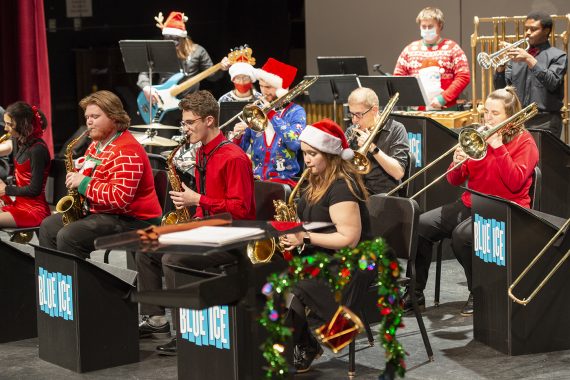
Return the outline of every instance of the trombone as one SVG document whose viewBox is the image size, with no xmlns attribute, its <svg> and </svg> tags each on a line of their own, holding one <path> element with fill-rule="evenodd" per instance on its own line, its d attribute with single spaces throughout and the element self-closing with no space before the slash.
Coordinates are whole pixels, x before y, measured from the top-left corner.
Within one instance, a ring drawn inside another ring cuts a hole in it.
<svg viewBox="0 0 570 380">
<path fill-rule="evenodd" d="M 487 155 L 487 144 L 486 139 L 500 130 L 504 128 L 511 130 L 518 128 L 525 122 L 537 114 L 538 110 L 536 103 L 531 104 L 495 126 L 485 131 L 478 131 L 475 126 L 466 127 L 460 133 L 458 139 L 458 143 L 445 152 L 429 164 L 401 183 L 385 195 L 390 196 L 436 164 L 446 156 L 453 152 L 457 147 L 461 147 L 468 157 L 452 166 L 451 168 L 410 197 L 411 200 L 415 198 L 452 171 L 459 167 L 469 159 L 477 160 L 481 160 Z"/>
<path fill-rule="evenodd" d="M 268 122 L 267 114 L 270 110 L 281 107 L 290 102 L 314 83 L 319 77 L 315 76 L 308 79 L 305 79 L 295 86 L 282 96 L 274 100 L 266 106 L 261 106 L 260 101 L 259 100 L 251 104 L 244 106 L 243 110 L 231 118 L 218 128 L 222 129 L 232 122 L 237 118 L 241 118 L 243 116 L 244 121 L 248 126 L 250 128 L 256 132 L 263 132 L 267 126 Z"/>
<path fill-rule="evenodd" d="M 531 262 L 508 288 L 508 296 L 515 302 L 524 306 L 526 306 L 544 286 L 570 255 L 570 249 L 565 254 L 534 290 L 528 298 L 518 299 L 513 293 L 513 289 L 544 254 L 564 232 L 570 225 L 570 217 L 551 239 L 543 248 Z"/>
<path fill-rule="evenodd" d="M 522 45 L 524 50 L 528 50 L 530 46 L 528 38 L 524 38 L 499 50 L 492 54 L 488 54 L 484 52 L 480 52 L 477 56 L 477 61 L 483 69 L 488 69 L 491 67 L 496 68 L 503 65 L 508 62 L 511 58 L 507 54 L 510 49 L 516 48 Z"/>
</svg>

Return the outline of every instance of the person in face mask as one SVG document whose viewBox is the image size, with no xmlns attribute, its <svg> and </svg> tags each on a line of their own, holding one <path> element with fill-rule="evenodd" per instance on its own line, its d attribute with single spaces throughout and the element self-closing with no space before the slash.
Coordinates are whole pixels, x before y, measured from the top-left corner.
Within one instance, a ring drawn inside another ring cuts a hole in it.
<svg viewBox="0 0 570 380">
<path fill-rule="evenodd" d="M 188 35 L 186 28 L 186 23 L 189 19 L 184 13 L 176 11 L 172 11 L 164 21 L 162 11 L 155 19 L 157 22 L 156 26 L 162 30 L 163 39 L 175 41 L 177 55 L 186 78 L 192 77 L 213 66 L 212 60 L 205 48 L 194 42 Z M 137 84 L 148 99 L 153 95 L 153 104 L 159 100 L 155 92 L 150 85 L 150 79 L 147 72 L 140 72 L 138 79 Z M 207 78 L 209 81 L 218 81 L 230 67 L 231 63 L 227 57 L 224 57 L 221 62 L 221 70 L 214 73 Z M 164 124 L 177 126 L 180 122 L 179 115 L 179 110 L 175 110 L 171 118 L 169 114 L 160 122 Z M 159 73 L 159 78 L 157 82 L 154 78 L 152 85 L 159 85 L 163 83 L 176 73 Z M 199 88 L 199 82 L 178 96 L 182 98 L 187 94 L 196 92 Z"/>
<path fill-rule="evenodd" d="M 459 45 L 450 39 L 442 38 L 441 34 L 444 24 L 444 15 L 439 8 L 428 7 L 421 10 L 416 19 L 417 23 L 420 27 L 421 39 L 413 42 L 406 46 L 398 58 L 393 75 L 398 76 L 422 76 L 420 71 L 425 68 L 424 61 L 429 60 L 437 62 L 439 69 L 439 75 L 435 76 L 429 72 L 430 81 L 439 76 L 441 92 L 429 99 L 428 108 L 439 110 L 444 109 L 451 110 L 456 109 L 456 101 L 470 81 L 469 65 L 465 54 Z"/>
<path fill-rule="evenodd" d="M 234 89 L 221 96 L 218 101 L 219 103 L 223 102 L 242 101 L 252 101 L 252 102 L 261 98 L 262 94 L 255 89 L 253 85 L 256 80 L 253 66 L 245 62 L 237 62 L 230 67 L 229 72 Z"/>
</svg>

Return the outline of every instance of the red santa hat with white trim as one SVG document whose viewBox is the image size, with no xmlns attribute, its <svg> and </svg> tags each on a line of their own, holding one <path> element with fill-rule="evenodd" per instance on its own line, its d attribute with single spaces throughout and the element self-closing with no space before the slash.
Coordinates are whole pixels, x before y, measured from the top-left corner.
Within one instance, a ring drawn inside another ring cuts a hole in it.
<svg viewBox="0 0 570 380">
<path fill-rule="evenodd" d="M 354 152 L 349 146 L 344 133 L 340 126 L 333 121 L 327 118 L 326 118 L 311 125 L 307 125 L 300 135 L 299 140 L 322 152 L 341 156 L 342 159 L 349 160 L 354 157 Z"/>
<path fill-rule="evenodd" d="M 176 11 L 172 11 L 164 23 L 162 22 L 163 18 L 162 11 L 155 19 L 157 22 L 156 26 L 162 29 L 162 34 L 165 35 L 174 36 L 183 38 L 187 37 L 187 33 L 186 28 L 184 23 L 188 21 L 188 17 L 184 15 L 184 13 Z"/>
<path fill-rule="evenodd" d="M 276 93 L 277 97 L 280 97 L 287 93 L 288 89 L 291 85 L 297 73 L 297 68 L 279 61 L 273 58 L 269 58 L 265 64 L 263 65 L 261 69 L 256 69 L 255 72 L 257 79 L 265 81 L 269 85 L 277 89 Z"/>
</svg>

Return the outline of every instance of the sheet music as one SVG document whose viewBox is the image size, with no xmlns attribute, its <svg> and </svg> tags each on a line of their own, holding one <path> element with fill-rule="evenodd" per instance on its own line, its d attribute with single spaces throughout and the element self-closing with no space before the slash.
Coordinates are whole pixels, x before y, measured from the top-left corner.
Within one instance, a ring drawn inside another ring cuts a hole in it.
<svg viewBox="0 0 570 380">
<path fill-rule="evenodd" d="M 201 246 L 220 246 L 246 240 L 261 238 L 265 236 L 265 231 L 259 228 L 235 227 L 204 226 L 190 230 L 170 233 L 159 236 L 158 243 L 165 244 L 200 245 Z"/>
</svg>

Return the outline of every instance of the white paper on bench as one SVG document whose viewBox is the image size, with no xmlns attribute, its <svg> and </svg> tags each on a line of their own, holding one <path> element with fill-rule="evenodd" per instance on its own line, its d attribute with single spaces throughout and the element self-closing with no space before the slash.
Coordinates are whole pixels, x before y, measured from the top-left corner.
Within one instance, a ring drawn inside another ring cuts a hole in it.
<svg viewBox="0 0 570 380">
<path fill-rule="evenodd" d="M 159 243 L 164 244 L 200 245 L 209 246 L 218 246 L 251 239 L 264 237 L 265 231 L 259 228 L 233 227 L 205 226 L 189 230 L 170 233 L 159 236 Z"/>
</svg>

